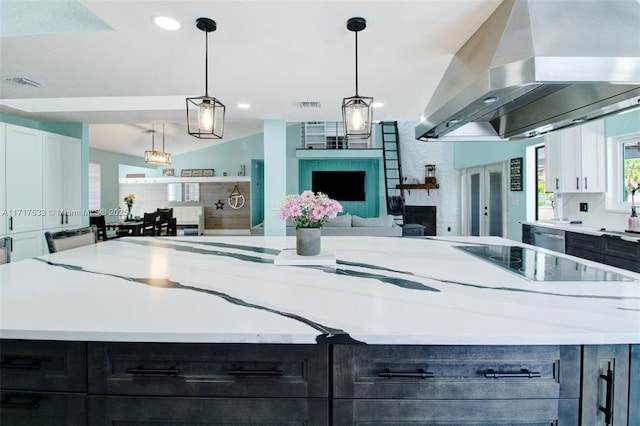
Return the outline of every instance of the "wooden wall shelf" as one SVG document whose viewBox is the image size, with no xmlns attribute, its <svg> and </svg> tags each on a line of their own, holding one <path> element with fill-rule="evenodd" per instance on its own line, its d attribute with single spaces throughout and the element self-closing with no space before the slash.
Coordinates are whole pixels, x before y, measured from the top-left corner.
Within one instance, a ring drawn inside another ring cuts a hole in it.
<svg viewBox="0 0 640 426">
<path fill-rule="evenodd" d="M 397 184 L 395 189 L 439 189 L 439 184 L 435 183 L 427 183 L 425 184 Z"/>
</svg>

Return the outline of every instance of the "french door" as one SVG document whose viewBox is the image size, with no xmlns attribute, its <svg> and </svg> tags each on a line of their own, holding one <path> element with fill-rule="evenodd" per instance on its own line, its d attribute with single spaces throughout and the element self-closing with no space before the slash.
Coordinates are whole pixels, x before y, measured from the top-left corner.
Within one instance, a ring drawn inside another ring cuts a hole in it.
<svg viewBox="0 0 640 426">
<path fill-rule="evenodd" d="M 505 163 L 499 163 L 480 167 L 465 169 L 464 176 L 464 211 L 463 218 L 466 235 L 475 236 L 497 236 L 504 237 L 506 233 L 507 215 L 505 168 Z"/>
</svg>

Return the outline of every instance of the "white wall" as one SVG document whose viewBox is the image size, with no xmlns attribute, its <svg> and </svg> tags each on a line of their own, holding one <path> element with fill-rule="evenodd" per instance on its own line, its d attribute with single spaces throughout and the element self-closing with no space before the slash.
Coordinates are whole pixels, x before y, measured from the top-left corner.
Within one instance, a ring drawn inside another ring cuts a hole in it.
<svg viewBox="0 0 640 426">
<path fill-rule="evenodd" d="M 459 188 L 460 174 L 454 167 L 454 151 L 452 143 L 434 142 L 423 142 L 415 139 L 415 127 L 418 122 L 398 122 L 400 148 L 403 176 L 407 179 L 407 183 L 411 183 L 413 179 L 418 179 L 418 183 L 424 183 L 426 164 L 436 164 L 436 178 L 441 188 L 427 191 L 423 189 L 405 191 L 405 205 L 423 205 L 436 206 L 437 216 L 437 223 L 436 232 L 437 236 L 458 235 L 459 231 Z"/>
</svg>

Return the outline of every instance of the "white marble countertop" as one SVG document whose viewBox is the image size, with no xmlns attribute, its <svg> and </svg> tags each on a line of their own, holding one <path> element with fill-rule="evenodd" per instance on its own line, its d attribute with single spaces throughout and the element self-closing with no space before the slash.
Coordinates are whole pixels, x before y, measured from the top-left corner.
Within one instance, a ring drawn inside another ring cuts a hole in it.
<svg viewBox="0 0 640 426">
<path fill-rule="evenodd" d="M 550 220 L 548 221 L 522 221 L 519 223 L 536 226 L 540 226 L 567 231 L 599 236 L 606 235 L 611 235 L 626 240 L 634 242 L 640 242 L 640 234 L 629 233 L 621 229 L 600 228 L 581 224 L 572 224 L 567 220 L 560 220 L 556 221 Z"/>
<path fill-rule="evenodd" d="M 472 238 L 322 237 L 323 249 L 335 251 L 337 266 L 274 266 L 273 260 L 280 250 L 294 247 L 294 237 L 141 237 L 123 238 L 0 266 L 0 338 L 111 341 L 182 342 L 297 343 L 356 341 L 374 344 L 443 344 L 496 345 L 640 343 L 640 275 L 565 255 L 554 254 L 626 276 L 624 281 L 533 281 L 468 254 L 454 246 L 485 244 L 523 246 L 513 241 L 494 237 Z"/>
</svg>

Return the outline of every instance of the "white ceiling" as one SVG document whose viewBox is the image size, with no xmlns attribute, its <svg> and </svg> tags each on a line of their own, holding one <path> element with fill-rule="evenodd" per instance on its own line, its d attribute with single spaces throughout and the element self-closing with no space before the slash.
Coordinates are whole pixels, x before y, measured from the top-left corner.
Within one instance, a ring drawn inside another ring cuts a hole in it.
<svg viewBox="0 0 640 426">
<path fill-rule="evenodd" d="M 200 140 L 186 134 L 185 97 L 204 95 L 205 34 L 194 26 L 198 16 L 216 20 L 219 29 L 209 35 L 209 93 L 227 106 L 224 142 L 261 132 L 264 119 L 283 119 L 288 122 L 340 120 L 342 98 L 355 94 L 354 34 L 346 29 L 346 20 L 357 15 L 367 19 L 367 28 L 358 35 L 360 95 L 371 96 L 385 105 L 375 110 L 374 120 L 418 120 L 452 57 L 502 0 L 298 0 L 282 1 L 260 0 L 147 0 L 131 1 L 109 0 L 2 0 L 0 7 L 0 77 L 25 77 L 41 84 L 39 88 L 24 88 L 5 82 L 0 83 L 0 111 L 42 121 L 88 122 L 90 147 L 139 156 L 151 145 L 149 134 L 143 132 L 155 122 L 156 130 L 166 127 L 166 150 L 175 155 L 205 147 L 218 142 Z M 153 18 L 161 15 L 173 17 L 183 25 L 179 31 L 165 31 L 154 25 Z M 319 101 L 321 109 L 300 109 L 300 101 Z M 236 106 L 243 101 L 253 106 L 245 111 Z"/>
</svg>

